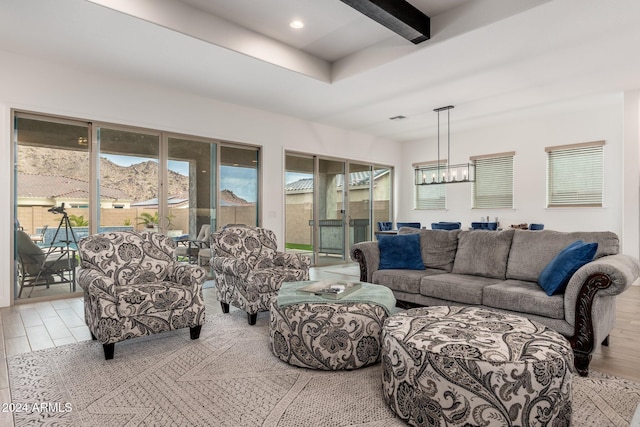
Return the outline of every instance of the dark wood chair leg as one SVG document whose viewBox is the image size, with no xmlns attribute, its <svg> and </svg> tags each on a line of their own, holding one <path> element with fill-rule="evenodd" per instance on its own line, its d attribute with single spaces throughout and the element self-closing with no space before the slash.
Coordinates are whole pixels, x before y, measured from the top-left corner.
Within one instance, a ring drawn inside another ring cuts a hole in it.
<svg viewBox="0 0 640 427">
<path fill-rule="evenodd" d="M 198 339 L 201 331 L 202 325 L 196 325 L 198 326 L 191 327 L 190 330 L 190 338 L 193 340 Z"/>
<path fill-rule="evenodd" d="M 229 305 L 228 303 L 220 302 L 223 313 L 229 313 Z"/>
<path fill-rule="evenodd" d="M 249 326 L 250 325 L 255 325 L 256 323 L 257 317 L 257 313 L 252 313 L 254 314 L 247 313 L 248 319 Z"/>
<path fill-rule="evenodd" d="M 109 360 L 113 359 L 114 355 L 114 348 L 115 344 L 113 343 L 109 343 L 111 344 L 103 344 L 104 353 L 105 357 L 105 360 Z"/>
</svg>

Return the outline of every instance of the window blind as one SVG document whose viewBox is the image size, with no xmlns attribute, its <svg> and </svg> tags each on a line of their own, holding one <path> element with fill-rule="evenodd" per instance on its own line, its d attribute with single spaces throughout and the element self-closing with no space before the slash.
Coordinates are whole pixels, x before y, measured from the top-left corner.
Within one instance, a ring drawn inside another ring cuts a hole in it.
<svg viewBox="0 0 640 427">
<path fill-rule="evenodd" d="M 552 147 L 547 149 L 547 168 L 548 196 L 547 207 L 601 207 L 603 203 L 603 149 L 604 141 L 597 143 L 563 147 Z"/>
<path fill-rule="evenodd" d="M 506 155 L 501 155 L 496 157 L 484 156 L 473 159 L 475 166 L 475 180 L 472 191 L 473 203 L 474 208 L 513 208 L 513 154 Z"/>
<path fill-rule="evenodd" d="M 416 193 L 415 208 L 421 210 L 430 210 L 445 209 L 446 200 L 445 185 L 415 185 Z M 436 163 L 432 165 L 422 165 L 416 170 L 419 170 L 419 175 L 425 177 L 425 179 L 432 179 L 431 177 L 438 174 L 438 168 Z M 440 164 L 440 174 L 446 165 Z"/>
</svg>

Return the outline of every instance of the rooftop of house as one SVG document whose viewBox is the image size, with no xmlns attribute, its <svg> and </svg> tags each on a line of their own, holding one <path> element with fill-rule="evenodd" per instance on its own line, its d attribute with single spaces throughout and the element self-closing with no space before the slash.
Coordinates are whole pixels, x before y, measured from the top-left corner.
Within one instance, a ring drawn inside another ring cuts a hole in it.
<svg viewBox="0 0 640 427">
<path fill-rule="evenodd" d="M 17 193 L 18 197 L 39 198 L 44 198 L 53 199 L 58 198 L 81 199 L 89 200 L 89 182 L 67 177 L 54 175 L 23 174 L 19 174 Z M 121 201 L 130 199 L 129 195 L 118 189 L 101 186 L 100 191 L 101 198 L 117 200 Z"/>
</svg>

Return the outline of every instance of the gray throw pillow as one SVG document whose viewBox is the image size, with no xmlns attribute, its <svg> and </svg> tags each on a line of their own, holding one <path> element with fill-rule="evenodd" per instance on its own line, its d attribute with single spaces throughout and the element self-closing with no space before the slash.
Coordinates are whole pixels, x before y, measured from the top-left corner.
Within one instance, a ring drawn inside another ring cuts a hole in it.
<svg viewBox="0 0 640 427">
<path fill-rule="evenodd" d="M 492 278 L 505 279 L 508 257 L 514 230 L 511 229 L 502 231 L 468 230 L 461 231 L 458 237 L 458 245 L 452 273 L 473 275 Z"/>
<path fill-rule="evenodd" d="M 451 272 L 456 254 L 459 230 L 432 230 L 403 227 L 399 229 L 398 234 L 419 234 L 422 259 L 426 268 L 430 268 L 439 269 L 447 272 Z"/>
</svg>

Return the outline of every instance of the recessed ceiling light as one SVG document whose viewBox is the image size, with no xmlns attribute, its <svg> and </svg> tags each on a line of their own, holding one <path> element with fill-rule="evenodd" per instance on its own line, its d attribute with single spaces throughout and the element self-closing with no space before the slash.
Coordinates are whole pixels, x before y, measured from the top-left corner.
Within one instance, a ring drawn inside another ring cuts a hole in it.
<svg viewBox="0 0 640 427">
<path fill-rule="evenodd" d="M 304 27 L 304 23 L 302 21 L 298 20 L 292 20 L 289 25 L 293 28 L 295 29 L 299 29 Z"/>
</svg>

